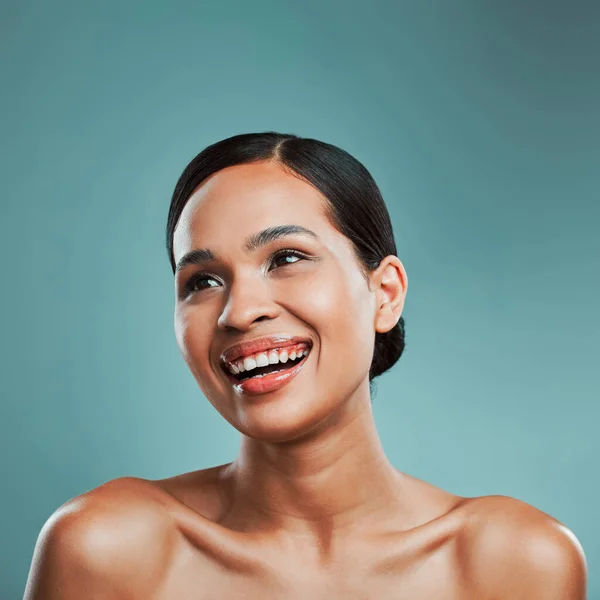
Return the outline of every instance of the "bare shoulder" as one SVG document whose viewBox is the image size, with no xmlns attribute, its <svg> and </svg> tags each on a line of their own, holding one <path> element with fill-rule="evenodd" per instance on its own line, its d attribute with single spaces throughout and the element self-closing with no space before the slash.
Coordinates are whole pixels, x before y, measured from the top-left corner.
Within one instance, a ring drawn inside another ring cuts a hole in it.
<svg viewBox="0 0 600 600">
<path fill-rule="evenodd" d="M 177 529 L 167 508 L 167 500 L 162 492 L 149 481 L 132 477 L 125 477 L 110 481 L 70 500 L 56 510 L 44 524 L 37 540 L 24 600 L 55 600 L 77 597 L 88 597 L 91 590 L 99 595 L 92 597 L 117 598 L 120 590 L 134 590 L 142 597 L 151 598 L 164 577 L 177 541 Z"/>
<path fill-rule="evenodd" d="M 218 522 L 223 513 L 227 511 L 227 502 L 225 498 L 225 491 L 228 486 L 227 477 L 228 468 L 232 463 L 227 463 L 186 473 L 163 479 L 151 480 L 151 483 L 158 487 L 177 503 L 173 507 L 181 517 L 181 511 L 184 506 L 192 510 L 190 514 L 200 515 L 210 521 Z"/>
<path fill-rule="evenodd" d="M 463 562 L 467 578 L 478 591 L 495 598 L 527 599 L 532 600 L 539 599 L 584 600 L 586 596 L 587 568 L 585 556 L 581 545 L 572 531 L 553 517 L 522 501 L 505 496 L 486 496 L 470 499 L 460 545 Z"/>
</svg>

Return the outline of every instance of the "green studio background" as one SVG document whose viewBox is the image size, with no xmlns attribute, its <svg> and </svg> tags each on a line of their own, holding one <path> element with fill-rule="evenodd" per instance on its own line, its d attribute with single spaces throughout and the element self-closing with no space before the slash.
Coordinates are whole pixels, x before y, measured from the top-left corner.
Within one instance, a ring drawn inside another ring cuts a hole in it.
<svg viewBox="0 0 600 600">
<path fill-rule="evenodd" d="M 128 475 L 156 479 L 233 460 L 240 437 L 202 396 L 177 349 L 173 329 L 174 288 L 163 239 L 171 192 L 184 165 L 206 145 L 233 134 L 274 129 L 322 139 L 350 151 L 370 169 L 390 207 L 399 249 L 410 280 L 406 306 L 407 350 L 396 367 L 380 379 L 373 410 L 385 450 L 396 467 L 460 495 L 504 494 L 523 500 L 563 521 L 580 539 L 588 557 L 590 598 L 600 598 L 600 560 L 598 403 L 600 115 L 600 4 L 592 2 L 379 1 L 227 2 L 3 2 L 1 6 L 1 93 L 2 354 L 0 442 L 2 476 L 0 598 L 21 599 L 37 536 L 46 519 L 65 501 L 110 479 Z"/>
</svg>

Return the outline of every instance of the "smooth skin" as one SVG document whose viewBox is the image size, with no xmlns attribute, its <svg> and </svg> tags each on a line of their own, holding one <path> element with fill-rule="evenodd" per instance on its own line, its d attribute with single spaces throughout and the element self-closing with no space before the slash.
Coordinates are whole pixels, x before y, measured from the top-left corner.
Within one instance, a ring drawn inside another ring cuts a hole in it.
<svg viewBox="0 0 600 600">
<path fill-rule="evenodd" d="M 192 249 L 209 248 L 218 260 L 183 268 L 175 274 L 175 329 L 178 345 L 202 392 L 220 414 L 242 434 L 240 452 L 233 462 L 157 481 L 128 477 L 113 480 L 67 502 L 46 521 L 36 545 L 24 600 L 205 600 L 210 599 L 373 600 L 585 600 L 587 562 L 575 535 L 554 518 L 521 501 L 503 496 L 459 497 L 395 469 L 384 454 L 373 419 L 368 377 L 375 332 L 388 332 L 401 318 L 409 280 L 400 259 L 389 255 L 365 280 L 349 241 L 324 216 L 325 201 L 318 190 L 273 161 L 230 167 L 213 175 L 194 191 L 183 212 L 174 235 L 175 262 Z M 304 367 L 294 381 L 274 392 L 253 397 L 236 392 L 219 365 L 219 355 L 232 344 L 280 333 L 309 337 L 314 344 Z M 301 225 L 319 236 L 289 235 L 249 251 L 244 243 L 248 237 L 275 225 Z M 305 256 L 272 259 L 274 252 L 292 248 Z M 206 275 L 187 286 L 200 272 Z"/>
</svg>

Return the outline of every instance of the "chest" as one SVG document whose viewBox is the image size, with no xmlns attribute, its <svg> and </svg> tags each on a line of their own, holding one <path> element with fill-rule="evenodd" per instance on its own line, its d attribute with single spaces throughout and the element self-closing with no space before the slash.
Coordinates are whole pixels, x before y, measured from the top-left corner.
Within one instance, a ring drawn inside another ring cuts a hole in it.
<svg viewBox="0 0 600 600">
<path fill-rule="evenodd" d="M 417 557 L 403 556 L 382 561 L 371 555 L 317 569 L 298 558 L 288 560 L 283 556 L 265 563 L 260 560 L 252 567 L 227 566 L 190 554 L 181 558 L 170 572 L 169 577 L 156 600 L 255 600 L 383 600 L 468 600 L 477 598 L 471 595 L 460 577 L 460 566 L 449 549 L 441 549 L 437 552 Z"/>
</svg>

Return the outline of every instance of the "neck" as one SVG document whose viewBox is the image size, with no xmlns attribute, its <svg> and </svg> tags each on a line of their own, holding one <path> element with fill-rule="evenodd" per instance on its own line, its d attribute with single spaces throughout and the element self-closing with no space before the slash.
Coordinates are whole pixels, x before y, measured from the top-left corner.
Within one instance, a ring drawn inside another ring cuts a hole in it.
<svg viewBox="0 0 600 600">
<path fill-rule="evenodd" d="M 237 529 L 271 532 L 275 530 L 321 539 L 331 537 L 334 533 L 348 530 L 398 507 L 400 498 L 401 475 L 389 462 L 383 450 L 375 427 L 370 398 L 367 391 L 361 398 L 353 397 L 335 414 L 308 435 L 290 442 L 269 443 L 243 436 L 240 453 L 235 461 L 227 466 L 222 478 L 230 488 L 232 500 L 228 520 L 235 520 Z"/>
</svg>

